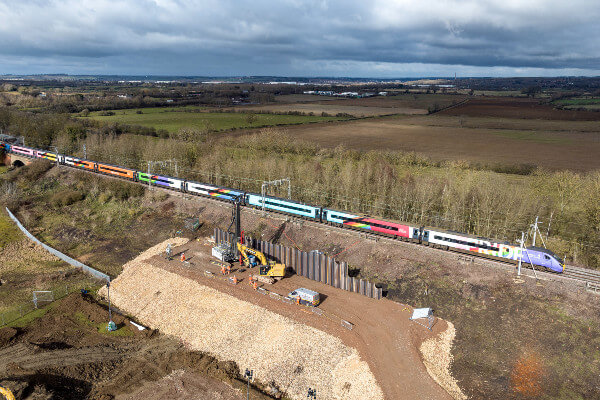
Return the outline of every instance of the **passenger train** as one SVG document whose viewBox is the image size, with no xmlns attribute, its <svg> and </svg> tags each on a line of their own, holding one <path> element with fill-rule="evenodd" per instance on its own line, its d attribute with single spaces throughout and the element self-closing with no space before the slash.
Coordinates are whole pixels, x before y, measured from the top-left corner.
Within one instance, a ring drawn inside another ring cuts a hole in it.
<svg viewBox="0 0 600 400">
<path fill-rule="evenodd" d="M 517 263 L 520 258 L 524 264 L 531 264 L 554 272 L 563 273 L 565 264 L 556 254 L 547 249 L 536 247 L 528 247 L 521 250 L 520 246 L 462 233 L 435 228 L 381 220 L 367 216 L 363 216 L 271 196 L 263 196 L 259 194 L 166 176 L 150 174 L 132 169 L 55 153 L 37 149 L 0 142 L 6 152 L 32 158 L 41 158 L 63 165 L 102 174 L 200 196 L 204 196 L 230 202 L 240 197 L 243 205 L 256 208 L 261 208 L 335 226 L 343 227 L 435 247 L 513 263 Z"/>
</svg>

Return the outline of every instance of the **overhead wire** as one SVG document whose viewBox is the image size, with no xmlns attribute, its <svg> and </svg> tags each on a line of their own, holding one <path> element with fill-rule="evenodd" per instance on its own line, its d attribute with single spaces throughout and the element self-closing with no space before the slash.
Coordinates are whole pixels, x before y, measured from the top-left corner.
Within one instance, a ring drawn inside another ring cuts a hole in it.
<svg viewBox="0 0 600 400">
<path fill-rule="evenodd" d="M 468 234 L 475 234 L 475 230 L 482 224 L 461 218 L 431 213 L 428 209 L 417 212 L 411 212 L 407 209 L 400 210 L 397 205 L 375 200 L 371 201 L 343 195 L 339 193 L 335 194 L 325 191 L 296 186 L 292 189 L 294 193 L 303 195 L 311 201 L 317 198 L 324 199 L 346 205 L 346 209 L 375 210 L 379 210 L 383 215 L 390 214 L 410 223 L 422 223 L 427 221 L 426 225 L 440 225 L 440 221 L 445 221 L 445 226 L 438 226 L 445 229 L 453 229 L 471 226 L 472 230 Z M 257 189 L 264 181 L 260 179 L 229 175 L 217 172 L 202 171 L 178 164 L 178 171 L 206 177 L 212 182 L 227 181 L 234 189 L 247 190 L 243 183 L 255 184 Z M 148 160 L 141 159 L 141 155 L 133 154 L 135 158 L 125 156 L 122 152 L 117 153 L 103 150 L 99 152 L 88 149 L 88 159 L 101 159 L 103 155 L 108 155 L 109 163 L 118 163 L 130 168 L 142 170 L 147 166 Z M 515 234 L 513 241 L 517 239 L 517 235 L 529 227 L 529 223 L 523 222 L 521 230 L 504 226 L 491 231 L 498 239 L 511 240 L 505 233 Z M 577 246 L 600 249 L 600 247 L 595 243 L 557 236 L 559 238 Z M 484 217 L 487 223 L 507 224 L 505 219 L 492 219 Z M 573 221 L 561 221 L 561 224 L 582 226 L 586 228 L 586 225 Z M 503 217 L 509 216 L 497 210 L 485 213 Z M 533 215 L 526 214 L 518 217 L 522 219 L 535 219 Z M 396 200 L 399 204 L 405 201 L 390 195 L 389 200 Z"/>
</svg>

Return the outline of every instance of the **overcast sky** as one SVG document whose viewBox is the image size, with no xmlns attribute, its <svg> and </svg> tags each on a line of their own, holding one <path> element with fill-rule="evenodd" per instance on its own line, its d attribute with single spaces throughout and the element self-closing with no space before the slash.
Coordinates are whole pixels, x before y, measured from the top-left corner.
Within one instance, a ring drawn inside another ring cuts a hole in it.
<svg viewBox="0 0 600 400">
<path fill-rule="evenodd" d="M 600 75 L 600 0 L 361 0 L 351 1 L 271 0 L 232 1 L 226 0 L 127 0 L 115 1 L 93 0 L 0 0 L 0 74 L 20 74 L 43 73 L 228 76 L 245 75 L 381 77 L 466 76 L 515 76 Z"/>
</svg>

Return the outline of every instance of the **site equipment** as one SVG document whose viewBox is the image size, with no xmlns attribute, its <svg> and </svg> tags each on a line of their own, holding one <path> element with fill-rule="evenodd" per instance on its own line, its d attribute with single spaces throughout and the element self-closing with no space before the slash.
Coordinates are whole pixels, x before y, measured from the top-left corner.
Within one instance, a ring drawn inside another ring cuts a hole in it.
<svg viewBox="0 0 600 400">
<path fill-rule="evenodd" d="M 317 306 L 320 301 L 320 297 L 319 293 L 305 288 L 298 288 L 288 294 L 288 297 L 294 299 L 298 300 L 300 304 L 306 305 Z"/>
<path fill-rule="evenodd" d="M 10 390 L 6 388 L 0 387 L 0 394 L 4 396 L 6 399 L 7 400 L 15 400 L 15 398 L 11 391 Z"/>
<path fill-rule="evenodd" d="M 286 265 L 274 262 L 275 261 L 268 261 L 263 253 L 257 250 L 241 244 L 242 243 L 237 243 L 237 248 L 242 258 L 243 263 L 247 267 L 259 266 L 259 274 L 254 277 L 261 282 L 271 284 L 279 280 L 285 276 Z"/>
<path fill-rule="evenodd" d="M 235 256 L 232 251 L 228 243 L 223 243 L 219 245 L 212 248 L 212 256 L 223 262 L 228 263 L 235 261 Z"/>
<path fill-rule="evenodd" d="M 230 243 L 222 243 L 212 248 L 212 255 L 223 262 L 234 262 L 236 258 L 235 251 L 236 247 L 236 243 L 240 241 L 241 232 L 240 208 L 243 201 L 243 197 L 241 194 L 235 197 L 232 197 L 233 207 L 231 221 L 227 231 L 230 236 Z M 234 232 L 231 232 L 232 225 L 234 228 Z"/>
<path fill-rule="evenodd" d="M 231 231 L 231 227 L 234 226 L 235 231 L 233 232 L 234 234 L 232 238 L 231 247 L 232 249 L 235 248 L 235 243 L 239 243 L 241 236 L 241 220 L 240 211 L 241 205 L 243 201 L 243 196 L 239 195 L 233 199 L 233 203 L 232 218 L 231 222 L 228 228 L 228 233 L 232 233 Z"/>
</svg>

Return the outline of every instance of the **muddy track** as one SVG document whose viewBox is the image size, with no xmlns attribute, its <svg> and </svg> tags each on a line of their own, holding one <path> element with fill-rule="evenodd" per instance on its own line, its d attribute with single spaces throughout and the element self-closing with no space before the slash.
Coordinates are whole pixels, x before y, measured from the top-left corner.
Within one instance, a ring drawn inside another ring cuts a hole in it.
<svg viewBox="0 0 600 400">
<path fill-rule="evenodd" d="M 80 348 L 73 348 L 60 350 L 40 351 L 37 346 L 19 343 L 0 350 L 0 373 L 4 372 L 12 366 L 16 366 L 23 369 L 30 370 L 39 370 L 44 368 L 57 366 L 64 367 L 82 364 L 89 364 L 97 362 L 104 362 L 125 357 L 129 353 L 128 348 L 114 348 L 103 346 L 95 346 Z"/>
</svg>

